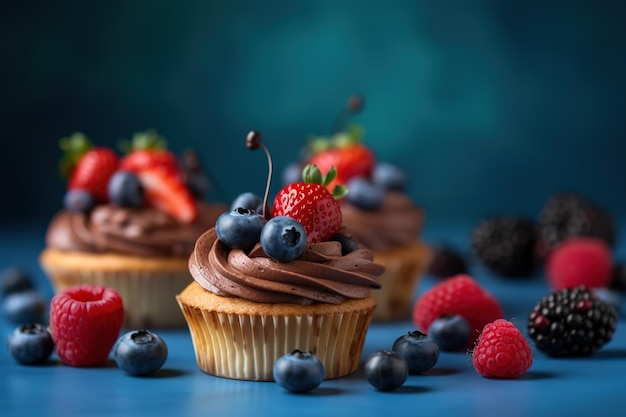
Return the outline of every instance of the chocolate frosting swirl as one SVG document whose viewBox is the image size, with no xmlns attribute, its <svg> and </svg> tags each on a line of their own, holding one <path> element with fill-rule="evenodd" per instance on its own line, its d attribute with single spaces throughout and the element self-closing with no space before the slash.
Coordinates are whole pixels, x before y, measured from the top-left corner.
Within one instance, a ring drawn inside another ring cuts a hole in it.
<svg viewBox="0 0 626 417">
<path fill-rule="evenodd" d="M 64 210 L 57 213 L 50 222 L 45 239 L 47 247 L 68 251 L 96 253 L 115 253 L 140 256 L 170 256 L 187 257 L 193 250 L 194 243 L 198 236 L 213 226 L 218 216 L 229 209 L 226 205 L 198 202 L 198 218 L 193 224 L 183 225 L 163 212 L 153 208 L 123 208 L 110 204 L 98 205 L 88 214 L 71 212 Z"/>
<path fill-rule="evenodd" d="M 387 191 L 382 206 L 375 210 L 365 210 L 357 207 L 344 200 L 341 205 L 343 221 L 343 225 L 350 231 L 355 239 L 366 247 L 373 250 L 383 250 L 399 246 L 409 245 L 417 240 L 421 234 L 424 218 L 424 212 L 406 194 L 396 191 Z"/>
<path fill-rule="evenodd" d="M 338 304 L 349 298 L 369 298 L 371 288 L 381 288 L 377 277 L 384 272 L 384 267 L 373 262 L 373 253 L 367 249 L 358 249 L 342 257 L 340 242 L 331 241 L 309 244 L 302 255 L 296 260 L 285 263 L 278 262 L 266 256 L 259 243 L 247 254 L 239 249 L 230 249 L 218 239 L 214 227 L 198 237 L 193 253 L 189 259 L 189 269 L 196 282 L 205 289 L 218 295 L 244 298 L 251 301 L 266 303 L 290 303 L 306 305 L 317 302 Z"/>
</svg>

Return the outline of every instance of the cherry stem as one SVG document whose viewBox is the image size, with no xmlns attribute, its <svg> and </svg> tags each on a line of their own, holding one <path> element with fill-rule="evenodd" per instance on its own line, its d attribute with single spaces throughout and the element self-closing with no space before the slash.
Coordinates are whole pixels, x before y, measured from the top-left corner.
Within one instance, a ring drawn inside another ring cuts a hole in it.
<svg viewBox="0 0 626 417">
<path fill-rule="evenodd" d="M 343 110 L 335 120 L 333 126 L 332 133 L 333 135 L 339 132 L 345 128 L 347 122 L 353 114 L 357 113 L 362 109 L 363 105 L 363 100 L 361 96 L 357 95 L 354 95 L 348 98 L 346 105 Z"/>
<path fill-rule="evenodd" d="M 268 148 L 261 141 L 261 135 L 257 131 L 251 130 L 248 134 L 246 140 L 246 145 L 249 149 L 254 150 L 258 149 L 260 146 L 264 151 L 268 160 L 268 177 L 264 196 L 263 201 L 262 211 L 261 216 L 267 219 L 265 211 L 267 206 L 267 202 L 270 190 L 273 173 L 273 165 L 271 155 Z"/>
</svg>

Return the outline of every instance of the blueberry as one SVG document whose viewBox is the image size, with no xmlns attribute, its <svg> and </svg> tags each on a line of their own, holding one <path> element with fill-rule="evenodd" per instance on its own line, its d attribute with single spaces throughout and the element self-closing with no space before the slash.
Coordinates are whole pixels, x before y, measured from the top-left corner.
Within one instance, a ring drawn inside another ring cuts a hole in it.
<svg viewBox="0 0 626 417">
<path fill-rule="evenodd" d="M 50 333 L 44 325 L 36 323 L 20 324 L 9 336 L 7 344 L 8 350 L 11 355 L 18 363 L 28 365 L 40 364 L 46 361 L 52 354 L 54 347 L 53 341 Z"/>
<path fill-rule="evenodd" d="M 430 326 L 428 332 L 430 336 L 437 344 L 441 350 L 451 352 L 464 348 L 469 340 L 471 333 L 471 327 L 468 321 L 462 316 L 455 314 L 442 314 L 433 321 Z"/>
<path fill-rule="evenodd" d="M 165 362 L 168 356 L 168 349 L 166 344 L 160 336 L 147 330 L 141 330 L 128 331 L 120 337 L 113 348 L 113 358 L 118 367 L 127 373 L 134 376 L 140 376 L 152 373 L 160 369 Z"/>
<path fill-rule="evenodd" d="M 439 348 L 433 340 L 425 334 L 419 331 L 412 331 L 398 338 L 394 343 L 392 349 L 400 355 L 405 358 L 408 364 L 409 372 L 413 374 L 421 373 L 430 369 L 436 364 L 439 356 Z"/>
<path fill-rule="evenodd" d="M 350 236 L 346 235 L 342 233 L 338 233 L 332 237 L 328 240 L 333 241 L 337 241 L 341 243 L 342 255 L 344 256 L 358 249 L 358 245 L 356 241 Z"/>
<path fill-rule="evenodd" d="M 349 192 L 346 197 L 349 202 L 355 206 L 367 210 L 374 210 L 380 207 L 383 203 L 385 191 L 380 187 L 374 185 L 362 177 L 357 177 L 350 180 L 347 185 Z"/>
<path fill-rule="evenodd" d="M 406 188 L 406 175 L 403 170 L 392 164 L 383 162 L 375 165 L 371 178 L 374 184 L 386 190 L 391 190 L 404 191 Z"/>
<path fill-rule="evenodd" d="M 186 173 L 184 177 L 185 184 L 195 199 L 204 199 L 209 193 L 211 189 L 211 183 L 209 177 L 205 173 L 201 172 L 193 172 L 189 173 Z"/>
<path fill-rule="evenodd" d="M 3 313 L 6 319 L 13 324 L 42 323 L 45 321 L 46 303 L 42 295 L 36 290 L 31 289 L 9 294 L 4 298 L 2 307 Z"/>
<path fill-rule="evenodd" d="M 297 259 L 303 252 L 307 244 L 307 235 L 305 230 L 301 223 L 291 217 L 285 216 L 278 216 L 272 218 L 266 223 L 261 232 L 260 241 L 263 249 L 266 255 L 280 262 L 288 262 Z"/>
<path fill-rule="evenodd" d="M 290 392 L 299 393 L 303 393 L 313 390 L 321 384 L 324 378 L 324 367 L 320 360 L 311 352 L 303 352 L 297 349 L 278 358 L 273 367 L 273 376 L 275 381 L 282 387 Z"/>
<path fill-rule="evenodd" d="M 30 290 L 34 288 L 32 278 L 28 271 L 20 267 L 12 266 L 4 269 L 0 274 L 0 281 L 1 295 L 5 296 L 9 294 L 26 290 Z"/>
<path fill-rule="evenodd" d="M 88 191 L 80 189 L 73 189 L 66 192 L 64 196 L 63 204 L 66 209 L 72 212 L 81 213 L 86 213 L 90 211 L 94 206 L 96 202 L 94 198 Z"/>
<path fill-rule="evenodd" d="M 108 184 L 108 196 L 110 201 L 114 204 L 120 207 L 141 207 L 144 203 L 145 191 L 139 179 L 135 173 L 127 171 L 116 171 L 111 177 Z"/>
<path fill-rule="evenodd" d="M 265 219 L 253 210 L 239 207 L 239 208 L 223 213 L 216 222 L 215 228 L 218 237 L 224 244 L 233 249 L 236 248 L 248 251 L 254 247 L 254 245 L 260 241 L 261 232 L 266 223 Z"/>
<path fill-rule="evenodd" d="M 230 210 L 234 210 L 238 208 L 249 209 L 253 209 L 256 213 L 260 214 L 262 210 L 263 203 L 263 199 L 255 193 L 250 192 L 246 192 L 241 194 L 235 198 L 231 204 Z"/>
<path fill-rule="evenodd" d="M 368 382 L 377 389 L 383 391 L 391 391 L 396 389 L 403 385 L 408 376 L 409 370 L 408 364 L 404 357 L 394 351 L 384 350 L 378 350 L 370 355 L 366 360 L 364 366 L 364 373 Z"/>
</svg>

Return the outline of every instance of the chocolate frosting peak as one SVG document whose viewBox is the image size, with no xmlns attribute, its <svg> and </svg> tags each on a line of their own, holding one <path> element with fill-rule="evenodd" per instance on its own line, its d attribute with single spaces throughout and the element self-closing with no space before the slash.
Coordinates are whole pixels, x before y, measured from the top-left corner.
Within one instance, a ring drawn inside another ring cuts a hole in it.
<svg viewBox="0 0 626 417">
<path fill-rule="evenodd" d="M 247 254 L 239 249 L 230 249 L 218 239 L 214 227 L 199 237 L 189 261 L 190 272 L 197 283 L 207 290 L 219 295 L 244 298 L 255 302 L 309 304 L 316 302 L 338 304 L 349 298 L 367 298 L 372 288 L 381 288 L 377 277 L 384 271 L 384 267 L 373 262 L 373 254 L 367 249 L 358 249 L 345 256 L 341 255 L 341 246 L 339 242 L 325 242 L 309 244 L 299 259 L 286 263 L 278 262 L 266 256 L 259 243 Z"/>
</svg>

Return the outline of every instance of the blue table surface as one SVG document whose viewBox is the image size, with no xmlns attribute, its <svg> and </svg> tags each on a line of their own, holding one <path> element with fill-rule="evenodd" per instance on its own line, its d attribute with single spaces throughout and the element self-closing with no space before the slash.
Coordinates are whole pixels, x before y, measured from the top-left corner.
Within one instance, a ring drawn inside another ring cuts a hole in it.
<svg viewBox="0 0 626 417">
<path fill-rule="evenodd" d="M 554 359 L 535 349 L 532 367 L 522 377 L 511 380 L 484 379 L 474 370 L 468 353 L 441 353 L 435 368 L 422 375 L 411 375 L 401 389 L 391 392 L 377 392 L 363 377 L 362 364 L 354 374 L 340 379 L 324 381 L 316 390 L 306 394 L 291 394 L 272 382 L 237 381 L 206 375 L 197 368 L 189 331 L 151 329 L 163 337 L 169 348 L 169 356 L 162 369 L 147 377 L 132 377 L 119 370 L 112 361 L 102 368 L 75 368 L 63 365 L 54 354 L 47 364 L 40 366 L 23 366 L 16 363 L 4 347 L 0 349 L 0 412 L 1 416 L 166 416 L 248 415 L 256 416 L 357 415 L 362 416 L 399 415 L 520 416 L 589 416 L 624 416 L 624 376 L 626 372 L 626 323 L 622 314 L 612 341 L 591 357 L 570 359 Z M 512 280 L 494 276 L 470 260 L 470 273 L 500 300 L 506 316 L 524 331 L 528 314 L 537 300 L 549 292 L 541 269 L 532 278 Z M 43 245 L 43 228 L 34 226 L 0 228 L 0 268 L 17 264 L 29 268 L 37 279 L 39 287 L 49 299 L 53 293 L 37 264 L 37 256 Z M 389 349 L 396 338 L 415 328 L 408 318 L 400 323 L 372 324 L 368 332 L 361 359 L 378 349 Z M 430 243 L 446 241 L 467 252 L 469 228 L 462 226 L 435 227 L 427 225 L 423 239 Z M 415 292 L 415 298 L 436 282 L 435 278 L 426 275 Z M 615 257 L 625 261 L 626 238 L 622 238 L 615 250 Z M 0 317 L 0 328 L 4 339 L 15 328 Z"/>
</svg>

